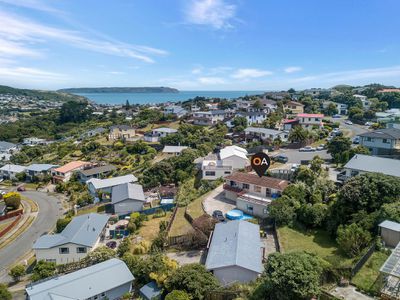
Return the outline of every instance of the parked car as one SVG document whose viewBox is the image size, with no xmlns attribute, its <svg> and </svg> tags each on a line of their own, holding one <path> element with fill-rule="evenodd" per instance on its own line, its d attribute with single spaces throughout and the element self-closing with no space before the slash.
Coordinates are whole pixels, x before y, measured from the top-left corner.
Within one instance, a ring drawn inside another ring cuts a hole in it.
<svg viewBox="0 0 400 300">
<path fill-rule="evenodd" d="M 225 218 L 222 212 L 223 211 L 217 210 L 216 209 L 213 213 L 213 218 L 219 221 L 220 222 L 224 222 L 225 220 Z"/>
<path fill-rule="evenodd" d="M 360 142 L 360 138 L 357 136 L 353 138 L 353 144 L 359 144 Z"/>
<path fill-rule="evenodd" d="M 108 248 L 115 249 L 117 245 L 116 241 L 109 241 L 111 242 L 107 242 L 106 245 Z"/>
<path fill-rule="evenodd" d="M 316 151 L 316 148 L 309 146 L 305 146 L 307 147 L 301 148 L 298 150 L 301 152 L 312 152 Z"/>
<path fill-rule="evenodd" d="M 349 120 L 347 120 L 346 119 L 345 124 L 349 125 L 353 125 L 353 122 Z"/>
<path fill-rule="evenodd" d="M 288 161 L 288 157 L 286 155 L 280 154 L 273 157 L 273 159 L 274 161 L 283 163 L 287 163 Z"/>
<path fill-rule="evenodd" d="M 21 185 L 17 187 L 17 191 L 19 192 L 23 192 L 27 190 L 26 189 L 24 185 Z"/>
<path fill-rule="evenodd" d="M 324 150 L 326 146 L 324 145 L 326 144 L 321 144 L 315 149 L 318 151 Z"/>
<path fill-rule="evenodd" d="M 337 114 L 336 114 L 331 117 L 333 118 L 341 118 L 341 115 Z"/>
<path fill-rule="evenodd" d="M 371 126 L 374 124 L 371 122 L 367 122 L 363 125 L 367 126 Z"/>
<path fill-rule="evenodd" d="M 300 164 L 292 164 L 291 171 L 294 172 L 300 167 Z"/>
</svg>

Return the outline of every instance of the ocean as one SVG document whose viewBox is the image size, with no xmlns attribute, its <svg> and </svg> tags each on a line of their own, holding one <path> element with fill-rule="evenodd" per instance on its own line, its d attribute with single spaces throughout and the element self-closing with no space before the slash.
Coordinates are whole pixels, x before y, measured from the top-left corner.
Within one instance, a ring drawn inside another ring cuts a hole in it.
<svg viewBox="0 0 400 300">
<path fill-rule="evenodd" d="M 247 95 L 253 95 L 262 94 L 264 91 L 181 91 L 178 93 L 77 93 L 75 94 L 83 96 L 99 104 L 125 104 L 127 99 L 130 104 L 154 104 L 166 102 L 171 102 L 184 101 L 193 98 L 197 96 L 204 97 L 214 97 L 231 99 L 236 98 Z"/>
</svg>

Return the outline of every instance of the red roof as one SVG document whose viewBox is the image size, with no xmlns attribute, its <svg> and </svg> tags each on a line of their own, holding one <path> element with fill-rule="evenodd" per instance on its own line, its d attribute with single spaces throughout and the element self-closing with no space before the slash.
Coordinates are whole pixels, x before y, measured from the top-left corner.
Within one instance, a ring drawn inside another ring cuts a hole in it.
<svg viewBox="0 0 400 300">
<path fill-rule="evenodd" d="M 271 188 L 282 191 L 289 185 L 288 181 L 276 178 L 263 176 L 264 177 L 260 177 L 254 174 L 248 173 L 237 172 L 224 178 L 227 180 L 230 180 L 239 182 L 244 183 L 253 184 L 259 186 L 270 188 Z"/>
<path fill-rule="evenodd" d="M 324 116 L 324 114 L 314 114 L 300 113 L 302 114 L 297 114 L 297 118 L 298 117 L 314 118 L 312 117 L 316 118 L 323 118 Z"/>
<path fill-rule="evenodd" d="M 298 122 L 298 120 L 296 119 L 286 119 L 282 122 L 285 124 Z"/>
</svg>

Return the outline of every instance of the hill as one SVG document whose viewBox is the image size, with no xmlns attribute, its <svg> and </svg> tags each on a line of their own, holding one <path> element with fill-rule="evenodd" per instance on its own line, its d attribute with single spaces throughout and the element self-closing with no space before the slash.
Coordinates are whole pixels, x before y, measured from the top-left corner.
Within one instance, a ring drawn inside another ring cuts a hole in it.
<svg viewBox="0 0 400 300">
<path fill-rule="evenodd" d="M 57 90 L 60 92 L 73 93 L 179 93 L 178 89 L 167 87 L 92 87 L 94 88 L 87 87 L 82 88 L 69 88 Z"/>
</svg>

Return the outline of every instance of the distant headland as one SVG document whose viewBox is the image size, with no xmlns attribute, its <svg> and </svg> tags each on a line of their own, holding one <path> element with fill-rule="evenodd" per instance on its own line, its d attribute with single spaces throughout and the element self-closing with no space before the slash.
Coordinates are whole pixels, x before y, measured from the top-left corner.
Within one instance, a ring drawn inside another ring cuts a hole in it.
<svg viewBox="0 0 400 300">
<path fill-rule="evenodd" d="M 67 88 L 58 90 L 58 92 L 73 93 L 179 93 L 178 89 L 167 87 L 85 87 L 81 88 Z"/>
</svg>

